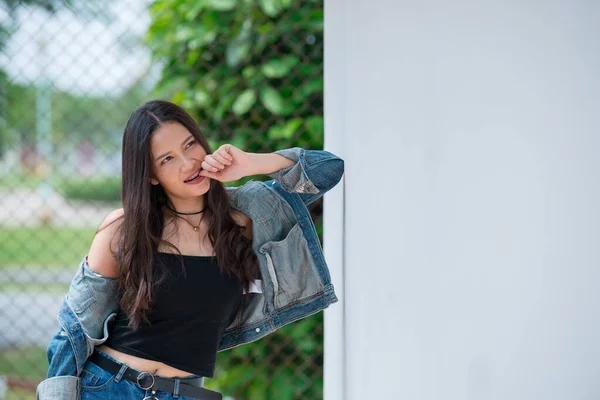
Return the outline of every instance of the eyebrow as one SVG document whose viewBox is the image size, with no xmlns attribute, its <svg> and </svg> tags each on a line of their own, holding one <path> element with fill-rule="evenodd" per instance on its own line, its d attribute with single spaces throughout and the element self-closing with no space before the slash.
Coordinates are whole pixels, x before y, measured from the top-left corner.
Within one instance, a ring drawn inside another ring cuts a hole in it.
<svg viewBox="0 0 600 400">
<path fill-rule="evenodd" d="M 155 158 L 155 161 L 157 161 L 162 158 L 166 156 L 171 153 L 171 150 L 160 155 Z M 195 136 L 191 135 L 190 135 L 181 143 L 181 147 L 182 146 L 192 138 Z"/>
</svg>

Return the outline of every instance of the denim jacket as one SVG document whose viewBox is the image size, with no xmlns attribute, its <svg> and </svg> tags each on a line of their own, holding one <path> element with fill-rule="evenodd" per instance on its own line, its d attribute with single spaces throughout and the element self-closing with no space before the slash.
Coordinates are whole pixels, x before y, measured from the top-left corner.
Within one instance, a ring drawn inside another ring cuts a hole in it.
<svg viewBox="0 0 600 400">
<path fill-rule="evenodd" d="M 252 247 L 258 259 L 261 280 L 255 282 L 254 289 L 244 294 L 241 305 L 233 321 L 226 329 L 219 346 L 220 351 L 257 340 L 285 325 L 324 309 L 337 300 L 315 228 L 306 206 L 317 199 L 339 182 L 344 172 L 344 161 L 327 151 L 292 148 L 275 152 L 296 162 L 293 166 L 271 174 L 272 180 L 267 182 L 251 181 L 242 186 L 227 189 L 233 207 L 252 218 Z M 64 399 L 75 400 L 79 398 L 79 377 L 86 361 L 96 347 L 108 339 L 109 325 L 119 308 L 119 291 L 115 280 L 104 277 L 91 269 L 84 258 L 81 262 L 58 315 L 60 330 L 52 339 L 47 350 L 49 365 L 47 377 L 37 388 L 37 399 Z"/>
</svg>

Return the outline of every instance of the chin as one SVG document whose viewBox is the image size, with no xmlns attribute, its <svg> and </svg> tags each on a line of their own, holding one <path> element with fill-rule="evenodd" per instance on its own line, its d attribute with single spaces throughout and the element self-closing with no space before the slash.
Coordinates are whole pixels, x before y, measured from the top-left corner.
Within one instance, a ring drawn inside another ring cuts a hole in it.
<svg viewBox="0 0 600 400">
<path fill-rule="evenodd" d="M 197 185 L 197 189 L 194 191 L 197 193 L 203 194 L 209 191 L 210 189 L 211 182 L 210 178 L 208 178 L 206 177 L 204 181 L 201 184 Z"/>
</svg>

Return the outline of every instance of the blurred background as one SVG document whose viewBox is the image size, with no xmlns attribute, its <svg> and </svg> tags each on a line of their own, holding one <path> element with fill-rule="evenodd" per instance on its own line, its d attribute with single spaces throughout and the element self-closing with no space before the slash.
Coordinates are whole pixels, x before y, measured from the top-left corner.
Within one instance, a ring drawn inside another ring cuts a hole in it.
<svg viewBox="0 0 600 400">
<path fill-rule="evenodd" d="M 45 347 L 58 328 L 56 313 L 79 261 L 85 256 L 98 225 L 109 211 L 120 206 L 120 140 L 127 117 L 141 104 L 156 97 L 177 102 L 193 114 L 214 148 L 228 142 L 248 151 L 266 152 L 293 146 L 316 149 L 323 148 L 323 1 L 259 0 L 0 0 L 0 399 L 35 399 L 35 389 L 47 371 Z M 286 327 L 256 343 L 218 354 L 216 377 L 208 381 L 207 388 L 222 391 L 236 399 L 323 399 L 323 320 L 321 313 Z M 321 235 L 322 203 L 317 201 L 310 209 Z"/>
<path fill-rule="evenodd" d="M 293 324 L 253 344 L 219 354 L 217 374 L 207 385 L 238 400 L 255 399 L 589 400 L 600 399 L 600 295 L 600 187 L 600 78 L 600 2 L 586 0 L 456 1 L 330 0 L 326 2 L 279 0 L 67 0 L 0 0 L 0 376 L 0 394 L 9 399 L 31 399 L 46 370 L 45 346 L 58 327 L 54 316 L 78 262 L 85 255 L 101 218 L 119 203 L 120 136 L 129 113 L 149 98 L 171 99 L 191 111 L 214 146 L 228 141 L 250 151 L 268 151 L 296 145 L 317 149 L 325 147 L 346 159 L 344 182 L 325 196 L 325 217 L 321 201 L 310 207 L 320 233 L 325 219 L 325 251 L 340 304 L 314 316 Z"/>
</svg>

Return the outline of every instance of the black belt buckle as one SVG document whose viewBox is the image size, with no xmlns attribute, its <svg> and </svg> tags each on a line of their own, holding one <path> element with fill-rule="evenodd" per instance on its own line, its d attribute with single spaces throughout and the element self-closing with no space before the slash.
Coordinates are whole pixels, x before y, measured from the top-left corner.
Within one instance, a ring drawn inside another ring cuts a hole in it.
<svg viewBox="0 0 600 400">
<path fill-rule="evenodd" d="M 149 390 L 153 387 L 155 383 L 155 379 L 154 375 L 146 372 L 141 372 L 136 379 L 137 383 L 138 386 L 143 390 Z"/>
</svg>

